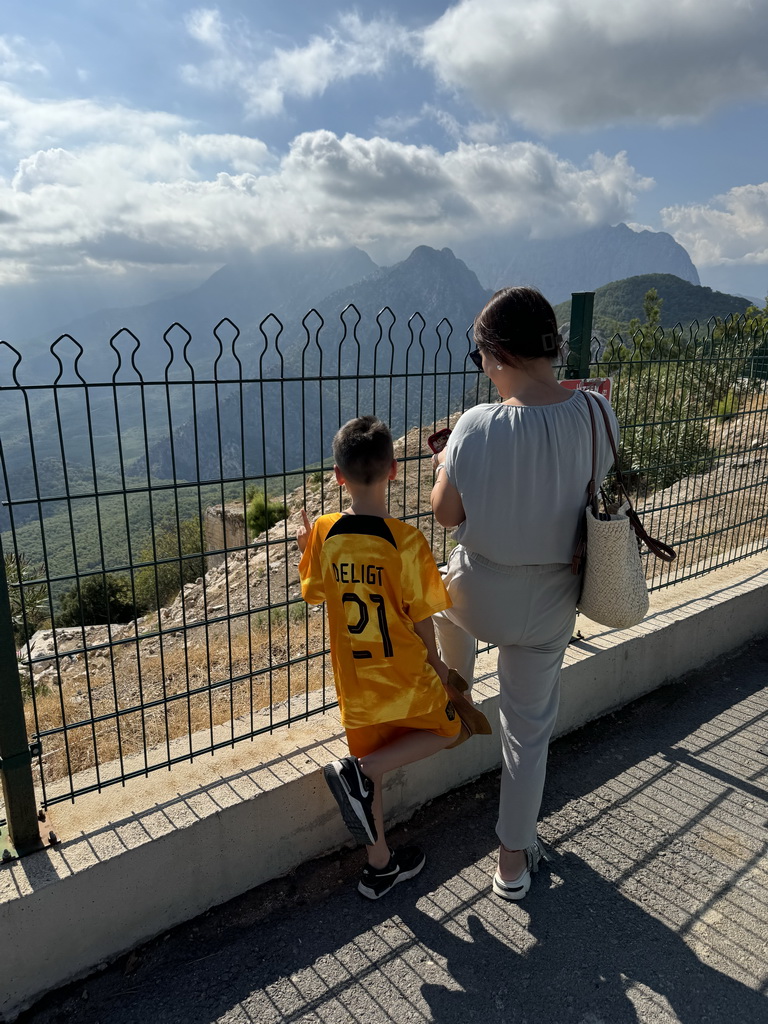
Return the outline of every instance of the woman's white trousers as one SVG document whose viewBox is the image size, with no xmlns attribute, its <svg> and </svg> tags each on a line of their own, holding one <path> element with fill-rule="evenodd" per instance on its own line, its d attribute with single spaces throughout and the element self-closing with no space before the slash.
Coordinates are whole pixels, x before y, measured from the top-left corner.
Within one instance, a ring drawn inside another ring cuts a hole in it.
<svg viewBox="0 0 768 1024">
<path fill-rule="evenodd" d="M 476 639 L 497 645 L 500 691 L 500 724 L 503 761 L 497 834 L 502 844 L 510 849 L 523 849 L 536 841 L 536 823 L 542 799 L 549 741 L 556 721 L 559 699 L 560 673 L 565 650 L 574 630 L 580 577 L 572 574 L 570 565 L 501 566 L 458 546 L 451 554 L 444 579 L 454 606 L 433 617 L 442 659 L 472 684 Z"/>
</svg>

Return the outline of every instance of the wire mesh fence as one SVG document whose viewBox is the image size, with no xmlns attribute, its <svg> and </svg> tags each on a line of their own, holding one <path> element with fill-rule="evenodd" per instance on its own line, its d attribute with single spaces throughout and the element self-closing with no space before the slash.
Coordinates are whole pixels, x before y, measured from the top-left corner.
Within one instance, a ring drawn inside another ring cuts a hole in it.
<svg viewBox="0 0 768 1024">
<path fill-rule="evenodd" d="M 35 741 L 34 773 L 44 806 L 73 798 L 306 719 L 335 705 L 324 614 L 301 601 L 294 536 L 302 506 L 312 516 L 341 507 L 328 456 L 333 433 L 350 417 L 372 411 L 391 424 L 401 469 L 390 490 L 390 512 L 422 528 L 441 563 L 454 542 L 434 521 L 428 502 L 433 476 L 425 437 L 455 420 L 464 408 L 498 397 L 470 360 L 471 334 L 446 322 L 428 325 L 418 313 L 403 324 L 386 308 L 369 324 L 350 306 L 330 325 L 312 311 L 292 333 L 270 315 L 247 340 L 229 320 L 219 322 L 207 344 L 175 323 L 155 347 L 122 330 L 110 340 L 114 366 L 108 380 L 88 380 L 89 353 L 67 335 L 50 346 L 50 384 L 7 343 L 0 344 L 0 525 L 12 616 L 0 629 L 12 632 L 29 738 Z M 648 530 L 679 550 L 676 563 L 647 565 L 651 588 L 667 586 L 768 546 L 766 499 L 768 436 L 762 338 L 742 320 L 592 342 L 590 376 L 613 378 L 613 399 L 622 428 L 620 458 Z"/>
</svg>

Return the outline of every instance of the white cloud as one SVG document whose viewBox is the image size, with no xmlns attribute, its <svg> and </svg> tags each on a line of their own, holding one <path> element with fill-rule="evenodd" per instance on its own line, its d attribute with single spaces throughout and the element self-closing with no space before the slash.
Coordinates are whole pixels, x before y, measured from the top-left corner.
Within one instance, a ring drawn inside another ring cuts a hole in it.
<svg viewBox="0 0 768 1024">
<path fill-rule="evenodd" d="M 262 141 L 244 136 L 195 133 L 192 126 L 173 116 L 87 103 L 34 103 L 0 89 L 0 114 L 6 159 L 30 140 L 36 142 L 0 178 L 0 266 L 18 279 L 53 268 L 86 266 L 108 268 L 175 262 L 193 264 L 227 259 L 234 250 L 254 250 L 275 241 L 306 245 L 359 244 L 380 259 L 385 253 L 401 259 L 414 244 L 451 245 L 489 231 L 536 237 L 551 236 L 626 218 L 638 192 L 651 184 L 638 176 L 623 154 L 609 157 L 596 153 L 585 166 L 576 166 L 539 145 L 458 142 L 448 153 L 376 137 L 368 139 L 319 131 L 298 135 L 282 158 L 270 153 Z M 81 139 L 84 120 L 94 135 L 88 142 Z"/>
<path fill-rule="evenodd" d="M 340 15 L 336 27 L 330 27 L 324 36 L 313 36 L 305 46 L 288 48 L 270 47 L 242 24 L 231 26 L 225 24 L 219 11 L 214 9 L 197 9 L 186 18 L 188 33 L 211 52 L 211 57 L 197 65 L 186 65 L 180 70 L 186 83 L 214 91 L 225 90 L 241 96 L 248 115 L 254 117 L 277 116 L 283 111 L 285 99 L 290 96 L 306 99 L 323 94 L 331 84 L 358 76 L 382 74 L 394 54 L 412 48 L 411 34 L 391 21 L 374 19 L 366 22 L 356 12 Z"/>
<path fill-rule="evenodd" d="M 550 132 L 624 123 L 667 123 L 698 119 L 736 100 L 768 98 L 768 5 L 765 0 L 677 0 L 673 3 L 663 0 L 530 0 L 462 0 L 423 32 L 422 58 L 446 87 L 468 93 L 482 110 L 505 114 L 534 130 Z"/>
<path fill-rule="evenodd" d="M 375 124 L 377 132 L 387 137 L 393 137 L 405 135 L 413 129 L 421 125 L 424 119 L 421 113 L 415 114 L 396 114 L 384 117 L 380 116 L 375 119 Z"/>
<path fill-rule="evenodd" d="M 0 79 L 14 79 L 31 75 L 46 75 L 46 68 L 33 53 L 29 45 L 22 37 L 14 36 L 0 35 Z"/>
<path fill-rule="evenodd" d="M 25 155 L 34 150 L 58 145 L 65 140 L 77 141 L 113 139 L 141 147 L 159 134 L 181 130 L 191 125 L 187 119 L 160 111 L 141 111 L 118 104 L 106 105 L 89 100 L 36 101 L 27 98 L 9 85 L 0 83 L 0 169 L 5 161 Z"/>
<path fill-rule="evenodd" d="M 500 121 L 474 121 L 463 123 L 448 111 L 429 103 L 424 103 L 418 112 L 397 114 L 384 117 L 380 116 L 375 119 L 376 132 L 390 138 L 404 137 L 428 121 L 435 122 L 443 131 L 448 139 L 454 144 L 461 142 L 488 143 L 502 142 L 506 133 Z"/>
<path fill-rule="evenodd" d="M 190 36 L 200 42 L 214 49 L 220 50 L 224 49 L 224 37 L 225 31 L 223 22 L 219 11 L 215 9 L 197 9 L 192 11 L 186 16 L 185 23 Z"/>
<path fill-rule="evenodd" d="M 681 205 L 666 208 L 661 211 L 662 224 L 689 252 L 694 262 L 703 266 L 715 266 L 727 264 L 768 264 L 768 182 L 760 184 L 739 186 L 722 195 L 716 196 L 706 204 Z"/>
</svg>

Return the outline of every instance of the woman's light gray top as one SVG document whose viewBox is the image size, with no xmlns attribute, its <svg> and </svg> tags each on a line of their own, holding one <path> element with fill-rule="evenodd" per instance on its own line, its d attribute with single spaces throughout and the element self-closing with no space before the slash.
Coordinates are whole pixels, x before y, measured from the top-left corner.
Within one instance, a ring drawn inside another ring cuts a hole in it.
<svg viewBox="0 0 768 1024">
<path fill-rule="evenodd" d="M 466 518 L 453 534 L 459 543 L 493 561 L 507 565 L 570 563 L 582 525 L 591 470 L 591 423 L 585 394 L 576 390 L 568 401 L 552 405 L 515 407 L 502 404 L 482 404 L 463 413 L 450 437 L 445 462 L 447 477 L 460 493 Z M 597 487 L 614 461 L 600 409 L 593 409 L 598 442 L 596 481 Z M 609 403 L 600 396 L 596 396 L 606 409 L 618 444 L 618 423 Z"/>
</svg>

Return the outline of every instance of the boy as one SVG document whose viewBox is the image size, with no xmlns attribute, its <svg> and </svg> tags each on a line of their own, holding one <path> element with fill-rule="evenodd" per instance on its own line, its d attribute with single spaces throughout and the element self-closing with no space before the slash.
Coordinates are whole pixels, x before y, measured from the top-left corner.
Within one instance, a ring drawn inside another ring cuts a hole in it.
<svg viewBox="0 0 768 1024">
<path fill-rule="evenodd" d="M 425 855 L 410 845 L 391 852 L 384 837 L 382 785 L 383 773 L 426 757 L 456 742 L 462 724 L 444 688 L 449 671 L 438 655 L 431 616 L 451 604 L 427 542 L 418 529 L 389 516 L 386 503 L 388 483 L 398 474 L 389 427 L 372 415 L 349 420 L 337 433 L 333 442 L 336 481 L 347 490 L 352 504 L 344 512 L 321 516 L 312 526 L 305 511 L 296 539 L 302 554 L 299 570 L 303 597 L 309 604 L 327 603 L 333 668 L 342 721 L 351 755 L 326 766 L 323 773 L 352 835 L 367 846 L 368 859 L 358 886 L 359 893 L 376 900 L 398 883 L 416 876 L 425 864 Z"/>
</svg>

